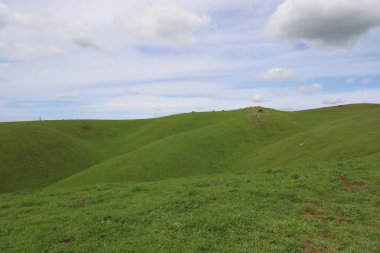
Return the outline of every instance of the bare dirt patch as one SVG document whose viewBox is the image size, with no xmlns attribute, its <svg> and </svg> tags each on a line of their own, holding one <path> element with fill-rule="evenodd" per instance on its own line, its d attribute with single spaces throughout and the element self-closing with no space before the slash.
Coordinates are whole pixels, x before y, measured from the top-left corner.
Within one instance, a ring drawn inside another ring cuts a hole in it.
<svg viewBox="0 0 380 253">
<path fill-rule="evenodd" d="M 365 184 L 356 184 L 352 183 L 344 176 L 339 176 L 337 180 L 344 188 L 349 189 L 355 189 L 360 190 L 362 191 L 367 189 L 367 185 Z"/>
<path fill-rule="evenodd" d="M 58 242 L 61 244 L 62 244 L 66 245 L 71 243 L 73 241 L 70 239 L 64 239 Z"/>
<path fill-rule="evenodd" d="M 310 241 L 308 241 L 304 243 L 303 248 L 304 246 L 304 251 L 307 253 L 320 253 L 327 252 L 323 249 L 317 248 L 316 249 Z"/>
<path fill-rule="evenodd" d="M 223 184 L 223 181 L 222 181 L 218 179 L 214 179 L 210 181 L 210 184 L 213 185 L 219 185 Z"/>
<path fill-rule="evenodd" d="M 324 236 L 323 238 L 323 242 L 324 241 L 328 242 L 332 240 L 333 239 L 329 236 Z"/>
<path fill-rule="evenodd" d="M 310 201 L 308 201 L 306 202 L 309 207 L 319 212 L 322 212 L 322 208 L 318 203 Z"/>
<path fill-rule="evenodd" d="M 336 213 L 336 217 L 335 220 L 340 224 L 338 225 L 344 226 L 349 224 L 349 223 L 344 217 L 342 213 Z"/>
<path fill-rule="evenodd" d="M 324 218 L 323 214 L 315 213 L 307 211 L 305 212 L 301 215 L 305 218 L 313 218 L 319 220 L 323 220 Z"/>
<path fill-rule="evenodd" d="M 89 197 L 84 197 L 86 198 L 82 198 L 80 201 L 82 204 L 87 205 L 85 204 L 90 204 L 92 201 L 93 200 Z"/>
<path fill-rule="evenodd" d="M 308 211 L 304 212 L 302 216 L 305 218 L 313 218 L 319 220 L 323 220 L 325 217 L 323 213 L 322 207 L 317 203 L 316 202 L 308 201 L 306 202 L 310 209 L 312 209 L 312 211 Z"/>
<path fill-rule="evenodd" d="M 91 126 L 87 125 L 84 125 L 80 128 L 85 132 L 91 132 L 92 130 Z"/>
</svg>

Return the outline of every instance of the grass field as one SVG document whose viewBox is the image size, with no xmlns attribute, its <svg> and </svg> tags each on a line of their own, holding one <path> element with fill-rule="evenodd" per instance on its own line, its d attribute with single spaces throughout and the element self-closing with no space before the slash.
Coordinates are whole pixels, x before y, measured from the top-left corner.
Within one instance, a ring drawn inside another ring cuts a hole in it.
<svg viewBox="0 0 380 253">
<path fill-rule="evenodd" d="M 0 195 L 0 252 L 375 252 L 380 252 L 380 187 L 379 155 L 365 159 L 341 162 L 330 162 L 317 165 L 284 167 L 277 167 L 236 174 L 232 173 L 166 180 L 148 183 L 109 184 L 71 189 L 54 190 L 32 193 L 10 193 Z"/>
<path fill-rule="evenodd" d="M 128 121 L 56 121 L 0 123 L 0 214 L 0 252 L 375 252 L 380 252 L 380 154 L 380 105 L 362 104 L 295 112 L 282 112 L 269 109 L 248 108 L 234 111 L 183 114 L 156 119 Z"/>
</svg>

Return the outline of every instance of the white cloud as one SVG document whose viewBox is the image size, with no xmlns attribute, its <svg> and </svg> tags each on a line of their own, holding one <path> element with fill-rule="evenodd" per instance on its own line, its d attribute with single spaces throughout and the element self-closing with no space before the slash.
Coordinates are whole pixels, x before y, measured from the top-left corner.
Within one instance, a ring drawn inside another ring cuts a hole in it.
<svg viewBox="0 0 380 253">
<path fill-rule="evenodd" d="M 274 93 L 280 96 L 286 96 L 290 95 L 291 91 L 288 89 L 279 89 L 281 90 L 276 90 Z"/>
<path fill-rule="evenodd" d="M 222 95 L 227 95 L 222 93 L 228 90 L 228 86 L 223 83 L 207 81 L 173 81 L 171 82 L 157 82 L 141 85 L 130 85 L 127 90 L 124 90 L 124 93 L 130 95 L 138 95 L 140 94 L 158 96 L 180 96 L 204 97 L 208 97 Z"/>
<path fill-rule="evenodd" d="M 294 78 L 296 75 L 295 71 L 290 69 L 282 68 L 272 68 L 261 74 L 260 75 L 260 76 L 263 80 L 274 81 L 288 80 Z"/>
<path fill-rule="evenodd" d="M 133 96 L 140 95 L 140 93 L 134 90 L 128 89 L 125 90 L 124 89 L 122 93 L 127 95 L 128 96 Z"/>
<path fill-rule="evenodd" d="M 201 28 L 207 27 L 211 22 L 211 17 L 207 15 L 198 15 L 190 12 L 180 6 L 168 4 L 156 4 L 147 6 L 145 10 L 141 13 L 138 13 L 132 17 L 127 17 L 124 23 L 126 30 L 133 36 L 141 40 L 151 41 L 164 43 L 172 45 L 181 45 L 194 43 L 198 41 L 197 37 L 194 34 L 195 31 Z"/>
<path fill-rule="evenodd" d="M 285 0 L 282 4 L 278 6 L 277 10 L 268 23 L 266 29 L 269 34 L 278 38 L 299 40 L 319 47 L 338 48 L 354 46 L 358 40 L 372 28 L 380 25 L 380 0 Z"/>
<path fill-rule="evenodd" d="M 7 63 L 0 63 L 0 69 L 1 69 L 5 68 L 9 66 Z"/>
<path fill-rule="evenodd" d="M 345 81 L 347 85 L 348 84 L 352 84 L 356 82 L 356 79 L 354 78 L 349 78 Z"/>
<path fill-rule="evenodd" d="M 79 93 L 75 93 L 71 94 L 67 94 L 59 96 L 60 99 L 65 100 L 77 100 L 85 96 L 83 95 L 85 94 Z"/>
<path fill-rule="evenodd" d="M 255 103 L 261 103 L 270 102 L 270 100 L 268 100 L 262 95 L 255 95 L 251 97 L 251 101 L 253 101 Z"/>
<path fill-rule="evenodd" d="M 14 60 L 18 60 L 23 61 L 30 60 L 35 57 L 38 57 L 52 55 L 63 53 L 63 50 L 54 46 L 39 44 L 38 44 L 16 43 L 12 49 L 10 49 L 10 51 L 6 53 L 8 58 Z"/>
<path fill-rule="evenodd" d="M 156 110 L 187 110 L 194 109 L 198 107 L 210 107 L 215 101 L 209 98 L 189 97 L 166 97 L 143 95 L 139 95 L 135 96 L 129 96 L 121 97 L 107 101 L 104 103 L 103 107 L 108 110 L 121 111 L 144 111 L 146 112 Z"/>
<path fill-rule="evenodd" d="M 298 88 L 299 92 L 306 94 L 311 94 L 315 93 L 319 91 L 323 88 L 323 85 L 319 84 L 312 84 L 314 85 L 306 86 L 302 86 Z"/>
<path fill-rule="evenodd" d="M 63 29 L 61 33 L 62 37 L 72 42 L 78 46 L 79 47 L 87 49 L 92 49 L 101 50 L 102 46 L 89 34 L 91 34 L 91 30 L 88 26 L 81 24 L 74 24 L 70 26 Z"/>
<path fill-rule="evenodd" d="M 333 99 L 329 98 L 331 99 L 326 99 L 322 102 L 325 104 L 329 105 L 333 105 L 345 103 L 345 101 L 341 99 Z"/>
<path fill-rule="evenodd" d="M 373 78 L 364 78 L 366 79 L 362 79 L 361 82 L 367 84 L 365 83 L 369 83 L 373 81 Z"/>
<path fill-rule="evenodd" d="M 267 106 L 273 108 L 279 108 L 286 107 L 290 105 L 295 110 L 299 110 L 315 108 L 319 108 L 324 106 L 327 104 L 323 101 L 330 102 L 337 102 L 337 104 L 343 104 L 366 103 L 373 103 L 380 104 L 380 89 L 378 88 L 376 89 L 369 89 L 350 91 L 343 92 L 321 93 L 317 93 L 309 95 L 299 94 L 295 93 L 289 96 L 279 97 L 276 98 Z"/>
<path fill-rule="evenodd" d="M 14 25 L 32 27 L 37 27 L 43 24 L 44 22 L 43 18 L 25 13 L 17 12 L 13 10 L 6 5 L 2 3 L 0 3 L 0 28 L 5 27 L 9 25 Z"/>
</svg>

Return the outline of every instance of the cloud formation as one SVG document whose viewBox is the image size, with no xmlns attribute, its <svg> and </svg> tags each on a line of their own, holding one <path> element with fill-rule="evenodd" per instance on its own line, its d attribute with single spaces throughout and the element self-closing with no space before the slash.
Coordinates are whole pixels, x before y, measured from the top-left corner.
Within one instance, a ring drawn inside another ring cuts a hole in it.
<svg viewBox="0 0 380 253">
<path fill-rule="evenodd" d="M 277 11 L 271 17 L 267 25 L 266 29 L 269 34 L 277 38 L 302 41 L 317 47 L 332 48 L 345 48 L 354 46 L 362 36 L 366 34 L 370 29 L 375 27 L 380 26 L 380 0 L 375 0 L 285 0 L 282 4 L 278 6 Z"/>
<path fill-rule="evenodd" d="M 11 25 L 15 25 L 31 27 L 35 27 L 39 26 L 43 23 L 43 19 L 39 17 L 32 15 L 15 11 L 13 10 L 8 6 L 2 3 L 0 3 L 0 28 L 7 27 L 5 26 Z"/>
<path fill-rule="evenodd" d="M 251 101 L 253 101 L 255 103 L 261 103 L 270 102 L 270 100 L 267 100 L 264 96 L 260 95 L 255 95 L 251 97 Z"/>
<path fill-rule="evenodd" d="M 278 68 L 273 68 L 266 71 L 261 74 L 260 73 L 260 78 L 264 80 L 271 81 L 277 81 L 288 80 L 293 79 L 296 75 L 295 71 L 294 71 L 290 69 L 282 68 L 280 68 L 276 67 Z"/>
<path fill-rule="evenodd" d="M 12 60 L 21 61 L 26 61 L 30 60 L 35 57 L 54 55 L 63 53 L 63 50 L 57 47 L 43 44 L 39 44 L 19 43 L 15 43 L 14 45 L 7 54 L 7 57 Z"/>
<path fill-rule="evenodd" d="M 319 91 L 323 88 L 323 85 L 319 84 L 312 84 L 314 85 L 306 86 L 302 86 L 298 88 L 299 92 L 306 94 L 311 94 L 315 93 Z"/>
<path fill-rule="evenodd" d="M 62 37 L 72 42 L 78 46 L 79 47 L 86 49 L 90 49 L 101 50 L 102 46 L 94 39 L 90 35 L 91 33 L 90 28 L 84 25 L 77 24 L 75 25 L 71 25 L 70 27 L 66 27 L 61 33 Z"/>
<path fill-rule="evenodd" d="M 341 104 L 345 102 L 344 100 L 340 99 L 326 99 L 322 102 L 327 105 L 332 105 Z"/>
<path fill-rule="evenodd" d="M 124 96 L 104 102 L 106 103 L 103 106 L 104 109 L 109 109 L 119 111 L 126 111 L 130 110 L 141 111 L 151 111 L 177 109 L 181 108 L 182 109 L 190 108 L 194 109 L 198 107 L 209 107 L 216 102 L 212 98 L 191 97 L 164 97 L 148 95 L 138 95 L 136 96 Z"/>
<path fill-rule="evenodd" d="M 133 36 L 140 40 L 158 42 L 174 45 L 181 45 L 194 43 L 198 41 L 197 37 L 194 34 L 195 31 L 201 28 L 207 27 L 211 22 L 211 17 L 207 15 L 198 15 L 190 12 L 180 6 L 168 4 L 158 4 L 156 5 L 150 5 L 141 13 L 139 13 L 133 17 L 126 18 L 124 22 L 125 29 Z"/>
<path fill-rule="evenodd" d="M 0 120 L 36 119 L 39 114 L 51 119 L 68 118 L 127 118 L 161 116 L 201 109 L 208 110 L 223 110 L 247 107 L 255 103 L 265 103 L 266 107 L 302 109 L 320 107 L 327 98 L 339 98 L 348 103 L 380 103 L 379 47 L 380 29 L 374 29 L 363 40 L 362 45 L 352 50 L 322 52 L 304 44 L 311 42 L 303 37 L 290 46 L 283 45 L 282 41 L 273 40 L 263 35 L 262 30 L 279 4 L 289 0 L 220 0 L 216 1 L 206 0 L 154 0 L 108 0 L 106 6 L 103 0 L 81 0 L 61 2 L 48 0 L 29 1 L 25 0 L 0 0 L 9 6 L 0 8 L 0 98 L 7 102 L 0 105 Z M 323 2 L 328 10 L 333 1 L 319 0 L 315 1 L 303 0 L 297 3 L 317 5 Z M 348 77 L 356 78 L 353 85 L 343 85 Z M 326 84 L 322 92 L 318 92 L 322 87 L 308 85 L 319 83 Z M 19 102 L 32 99 L 38 102 L 28 104 Z M 43 16 L 43 22 L 38 25 L 38 16 Z M 298 22 L 300 29 L 309 23 Z M 336 12 L 343 8 L 332 8 Z M 368 15 L 361 15 L 364 20 Z M 352 0 L 343 1 L 350 4 Z"/>
</svg>

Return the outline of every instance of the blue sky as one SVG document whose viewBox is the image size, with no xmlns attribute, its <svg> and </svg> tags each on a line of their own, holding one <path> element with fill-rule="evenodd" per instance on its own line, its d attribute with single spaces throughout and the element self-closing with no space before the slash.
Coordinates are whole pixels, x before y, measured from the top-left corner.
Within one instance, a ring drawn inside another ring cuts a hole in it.
<svg viewBox="0 0 380 253">
<path fill-rule="evenodd" d="M 380 0 L 270 0 L 266 1 L 252 0 L 219 1 L 195 0 L 191 1 L 177 0 L 167 1 L 90 0 L 65 1 L 51 0 L 14 0 L 10 1 L 0 0 L 0 121 L 48 119 L 77 119 L 81 118 L 114 119 L 148 118 L 192 111 L 225 110 L 259 105 L 284 110 L 296 110 L 351 103 L 380 103 Z"/>
</svg>

